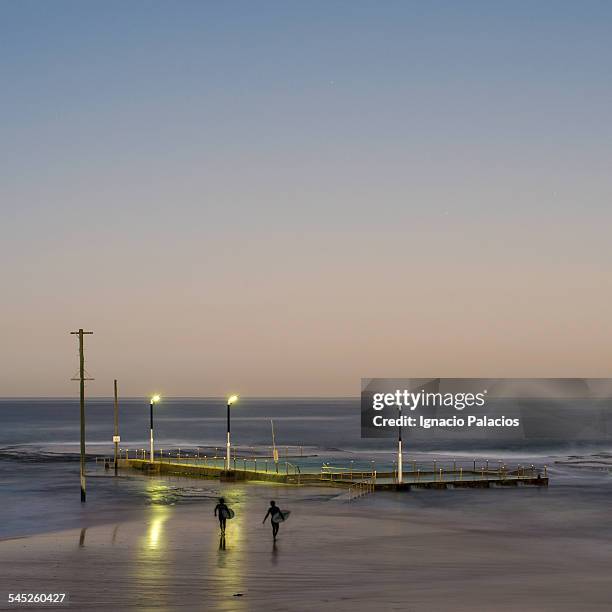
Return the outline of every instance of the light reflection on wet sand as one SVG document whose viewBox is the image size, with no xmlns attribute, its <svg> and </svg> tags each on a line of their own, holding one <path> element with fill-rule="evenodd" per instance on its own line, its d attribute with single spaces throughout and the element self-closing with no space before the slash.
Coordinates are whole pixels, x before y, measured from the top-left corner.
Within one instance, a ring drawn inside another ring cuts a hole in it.
<svg viewBox="0 0 612 612">
<path fill-rule="evenodd" d="M 208 498 L 186 506 L 168 504 L 162 483 L 150 481 L 151 502 L 139 519 L 0 542 L 0 582 L 11 589 L 27 591 L 33 587 L 54 591 L 65 588 L 75 609 L 173 610 L 179 608 L 230 611 L 331 610 L 335 612 L 373 609 L 454 610 L 608 610 L 612 593 L 608 569 L 612 560 L 612 519 L 604 506 L 606 492 L 594 497 L 591 488 L 567 492 L 562 488 L 543 490 L 423 492 L 412 495 L 377 495 L 352 504 L 320 499 L 321 490 L 287 490 L 269 487 L 224 487 L 221 492 L 237 515 L 228 524 L 224 547 L 221 543 L 218 522 L 212 514 L 218 489 L 211 489 Z M 260 524 L 271 497 L 293 512 L 290 520 L 281 526 L 278 543 L 273 544 L 269 525 Z"/>
<path fill-rule="evenodd" d="M 227 521 L 225 534 L 212 531 L 210 537 L 209 549 L 210 553 L 207 560 L 203 560 L 202 571 L 205 579 L 210 578 L 216 592 L 217 601 L 216 610 L 234 610 L 238 611 L 246 609 L 243 590 L 245 547 L 245 535 L 244 530 L 245 514 L 248 510 L 247 500 L 243 489 L 237 489 L 226 499 L 227 505 L 235 510 L 235 517 Z M 227 598 L 231 592 L 231 599 Z"/>
<path fill-rule="evenodd" d="M 173 567 L 174 557 L 174 550 L 169 544 L 166 529 L 166 524 L 171 518 L 173 508 L 162 505 L 152 505 L 147 509 L 145 519 L 145 530 L 138 538 L 134 556 L 133 569 L 133 583 L 131 587 L 135 595 L 153 599 L 157 610 L 172 610 L 172 601 L 169 596 L 171 576 L 169 570 Z"/>
</svg>

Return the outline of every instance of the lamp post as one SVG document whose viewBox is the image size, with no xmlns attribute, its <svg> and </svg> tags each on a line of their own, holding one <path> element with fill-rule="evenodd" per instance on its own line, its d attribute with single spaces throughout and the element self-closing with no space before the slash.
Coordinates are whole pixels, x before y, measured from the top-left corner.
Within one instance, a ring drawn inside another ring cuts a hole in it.
<svg viewBox="0 0 612 612">
<path fill-rule="evenodd" d="M 398 484 L 402 484 L 403 478 L 403 464 L 402 441 L 402 410 L 401 405 L 398 408 L 399 419 L 398 436 L 398 445 L 397 474 L 397 480 Z"/>
<path fill-rule="evenodd" d="M 150 462 L 153 463 L 154 461 L 154 445 L 153 422 L 153 406 L 161 400 L 160 396 L 156 394 L 151 397 L 150 402 Z"/>
<path fill-rule="evenodd" d="M 118 444 L 120 441 L 118 426 L 118 400 L 117 381 L 115 378 L 114 383 L 114 433 L 113 437 L 114 447 L 114 472 L 116 477 L 118 474 L 118 455 L 119 453 Z"/>
<path fill-rule="evenodd" d="M 230 468 L 231 447 L 230 442 L 230 406 L 238 400 L 238 395 L 231 395 L 227 401 L 227 432 L 226 455 L 226 463 L 225 467 L 229 472 Z"/>
</svg>

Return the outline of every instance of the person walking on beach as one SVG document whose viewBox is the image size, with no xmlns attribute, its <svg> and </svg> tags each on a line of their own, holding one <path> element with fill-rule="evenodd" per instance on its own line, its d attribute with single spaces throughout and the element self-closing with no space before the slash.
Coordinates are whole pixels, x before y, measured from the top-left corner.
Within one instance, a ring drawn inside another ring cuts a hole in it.
<svg viewBox="0 0 612 612">
<path fill-rule="evenodd" d="M 276 505 L 275 501 L 270 501 L 270 506 L 261 524 L 265 523 L 265 522 L 269 515 L 270 517 L 272 528 L 273 538 L 276 539 L 278 533 L 279 527 L 279 523 L 273 519 L 279 514 L 282 521 L 286 517 L 284 517 L 281 511 Z"/>
<path fill-rule="evenodd" d="M 219 498 L 218 502 L 214 510 L 214 515 L 218 516 L 220 527 L 222 534 L 226 533 L 225 532 L 226 524 L 227 517 L 229 516 L 229 509 L 225 502 L 224 498 Z"/>
</svg>

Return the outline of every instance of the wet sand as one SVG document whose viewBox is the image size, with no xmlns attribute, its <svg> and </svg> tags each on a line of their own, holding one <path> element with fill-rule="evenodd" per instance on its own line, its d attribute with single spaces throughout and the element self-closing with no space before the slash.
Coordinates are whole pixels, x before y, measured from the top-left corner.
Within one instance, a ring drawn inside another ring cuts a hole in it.
<svg viewBox="0 0 612 612">
<path fill-rule="evenodd" d="M 489 491 L 470 493 L 418 493 L 409 501 L 394 494 L 378 494 L 350 503 L 333 498 L 336 492 L 323 489 L 301 489 L 295 493 L 281 493 L 278 487 L 260 486 L 224 490 L 237 514 L 229 523 L 224 548 L 210 503 L 175 506 L 151 504 L 131 519 L 76 529 L 0 541 L 1 609 L 6 609 L 7 592 L 68 592 L 70 608 L 82 610 L 319 610 L 399 610 L 432 611 L 457 610 L 544 611 L 609 610 L 612 600 L 612 543 L 609 513 L 604 509 L 590 512 L 588 528 L 580 528 L 585 514 L 559 505 L 547 510 L 547 497 L 521 491 Z M 269 525 L 261 525 L 268 498 L 281 497 L 280 505 L 292 509 L 292 516 L 281 528 L 278 542 L 274 546 Z M 444 495 L 455 496 L 450 506 L 440 502 Z"/>
</svg>

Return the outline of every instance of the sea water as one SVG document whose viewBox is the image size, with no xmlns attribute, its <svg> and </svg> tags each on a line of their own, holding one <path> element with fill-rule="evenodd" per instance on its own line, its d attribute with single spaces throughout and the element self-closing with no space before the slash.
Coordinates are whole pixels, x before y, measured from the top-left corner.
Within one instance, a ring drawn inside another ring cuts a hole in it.
<svg viewBox="0 0 612 612">
<path fill-rule="evenodd" d="M 0 508 L 0 538 L 81 526 L 136 515 L 149 504 L 185 505 L 211 503 L 216 493 L 209 481 L 150 478 L 129 470 L 121 470 L 118 478 L 94 460 L 96 456 L 113 456 L 113 398 L 88 399 L 86 413 L 88 503 L 79 503 L 79 399 L 0 399 L 0 485 L 2 493 Z M 547 465 L 552 484 L 546 492 L 536 488 L 518 491 L 474 491 L 422 492 L 411 495 L 376 494 L 367 504 L 420 504 L 433 508 L 440 506 L 471 512 L 495 505 L 497 509 L 511 508 L 510 499 L 524 509 L 546 496 L 547 504 L 581 507 L 587 514 L 609 504 L 612 492 L 612 455 L 606 438 L 577 446 L 562 439 L 549 439 L 544 447 L 542 443 L 496 439 L 492 444 L 454 441 L 450 447 L 442 440 L 407 442 L 404 468 L 410 470 L 410 461 L 470 461 L 530 465 Z M 396 447 L 393 439 L 362 440 L 360 436 L 360 407 L 358 398 L 302 399 L 291 398 L 243 399 L 232 407 L 232 440 L 240 456 L 259 457 L 262 463 L 272 452 L 271 419 L 280 456 L 308 471 L 317 471 L 324 464 L 354 469 L 392 470 Z M 222 398 L 167 398 L 154 407 L 156 449 L 172 453 L 196 454 L 221 457 L 225 453 L 226 407 Z M 148 448 L 149 408 L 147 399 L 121 399 L 119 422 L 122 452 Z M 505 504 L 498 504 L 501 495 Z"/>
</svg>

